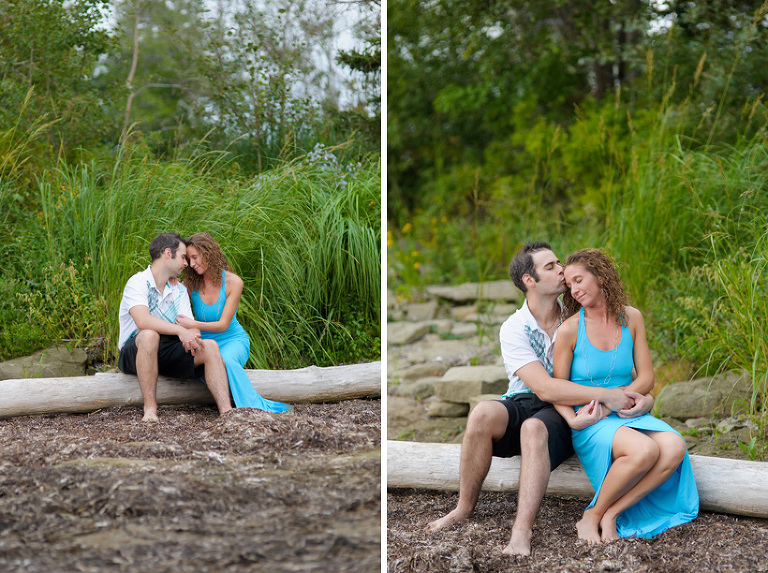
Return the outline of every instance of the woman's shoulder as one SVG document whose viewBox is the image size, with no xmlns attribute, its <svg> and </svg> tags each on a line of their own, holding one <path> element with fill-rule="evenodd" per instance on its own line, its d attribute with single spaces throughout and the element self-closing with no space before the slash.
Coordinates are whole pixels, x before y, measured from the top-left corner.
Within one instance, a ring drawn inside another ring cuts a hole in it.
<svg viewBox="0 0 768 573">
<path fill-rule="evenodd" d="M 579 314 L 577 313 L 568 318 L 562 323 L 558 329 L 558 336 L 571 336 L 575 337 L 578 333 L 579 325 Z"/>
<path fill-rule="evenodd" d="M 643 317 L 641 312 L 636 308 L 628 305 L 624 308 L 627 321 L 629 326 L 643 322 Z"/>
<path fill-rule="evenodd" d="M 224 277 L 225 285 L 227 289 L 232 288 L 238 288 L 242 289 L 244 282 L 239 276 L 234 273 L 230 271 L 224 271 Z"/>
</svg>

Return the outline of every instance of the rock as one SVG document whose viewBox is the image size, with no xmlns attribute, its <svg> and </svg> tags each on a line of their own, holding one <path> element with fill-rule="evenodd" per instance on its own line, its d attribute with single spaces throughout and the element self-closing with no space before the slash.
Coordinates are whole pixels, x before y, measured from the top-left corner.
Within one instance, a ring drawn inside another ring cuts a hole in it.
<svg viewBox="0 0 768 573">
<path fill-rule="evenodd" d="M 429 327 L 431 332 L 437 333 L 438 335 L 449 334 L 452 330 L 455 324 L 453 320 L 447 319 L 433 319 L 425 322 Z"/>
<path fill-rule="evenodd" d="M 422 322 L 431 320 L 436 317 L 439 306 L 437 301 L 433 300 L 423 303 L 413 303 L 405 305 L 404 309 L 407 320 L 414 322 Z"/>
<path fill-rule="evenodd" d="M 511 302 L 517 302 L 522 300 L 522 294 L 514 285 L 510 280 L 503 280 L 480 283 L 464 283 L 457 286 L 448 286 L 434 285 L 426 287 L 427 292 L 431 295 L 457 303 L 464 303 L 477 300 L 485 300 Z"/>
<path fill-rule="evenodd" d="M 478 328 L 476 324 L 461 322 L 453 325 L 453 326 L 450 332 L 451 335 L 458 338 L 468 338 L 477 335 L 478 331 Z"/>
<path fill-rule="evenodd" d="M 509 315 L 492 314 L 482 313 L 474 313 L 468 315 L 465 319 L 466 322 L 479 323 L 485 325 L 500 325 L 508 319 Z"/>
<path fill-rule="evenodd" d="M 387 342 L 391 345 L 405 345 L 413 343 L 421 338 L 430 331 L 429 325 L 424 323 L 395 322 L 387 324 Z"/>
<path fill-rule="evenodd" d="M 681 420 L 720 413 L 730 413 L 732 406 L 749 398 L 752 393 L 750 378 L 746 373 L 738 373 L 730 372 L 709 378 L 702 378 L 687 382 L 678 382 L 664 387 L 656 401 L 657 405 L 655 411 L 656 415 L 672 417 Z"/>
<path fill-rule="evenodd" d="M 435 417 L 456 418 L 466 416 L 469 410 L 469 406 L 466 404 L 462 404 L 438 400 L 433 400 L 429 402 L 427 409 L 427 414 L 431 417 Z"/>
<path fill-rule="evenodd" d="M 434 362 L 429 362 L 427 363 L 417 364 L 407 368 L 403 369 L 397 373 L 397 377 L 401 380 L 413 380 L 421 378 L 430 377 L 442 376 L 448 368 L 446 365 Z"/>
<path fill-rule="evenodd" d="M 388 394 L 398 396 L 411 397 L 418 400 L 430 397 L 434 395 L 434 383 L 441 379 L 438 377 L 428 377 L 393 385 L 389 387 Z"/>
<path fill-rule="evenodd" d="M 398 303 L 397 298 L 393 291 L 387 289 L 386 291 L 387 309 L 393 309 L 397 307 Z"/>
<path fill-rule="evenodd" d="M 712 424 L 712 419 L 705 417 L 701 417 L 699 418 L 692 418 L 685 420 L 685 426 L 692 429 L 711 428 Z"/>
<path fill-rule="evenodd" d="M 490 307 L 490 313 L 496 315 L 505 316 L 505 319 L 516 312 L 520 308 L 520 304 L 514 303 L 516 304 L 495 304 Z"/>
<path fill-rule="evenodd" d="M 79 348 L 70 350 L 63 346 L 59 346 L 39 351 L 29 356 L 13 359 L 0 364 L 0 380 L 31 378 L 68 377 L 85 375 L 85 365 L 87 361 L 87 356 L 85 351 Z"/>
<path fill-rule="evenodd" d="M 465 321 L 466 317 L 478 311 L 477 305 L 465 305 L 459 306 L 451 307 L 450 312 L 451 315 L 454 320 Z"/>
<path fill-rule="evenodd" d="M 426 337 L 415 344 L 390 348 L 388 362 L 395 362 L 404 366 L 408 366 L 425 362 L 437 362 L 449 365 L 460 364 L 465 364 L 480 357 L 491 359 L 497 358 L 493 353 L 499 346 L 492 341 L 486 341 L 482 343 L 474 339 L 470 340 L 431 340 Z"/>
<path fill-rule="evenodd" d="M 446 401 L 468 404 L 473 396 L 484 394 L 503 394 L 508 388 L 508 377 L 504 367 L 492 366 L 462 366 L 449 369 L 441 380 L 435 383 L 435 396 Z"/>
</svg>

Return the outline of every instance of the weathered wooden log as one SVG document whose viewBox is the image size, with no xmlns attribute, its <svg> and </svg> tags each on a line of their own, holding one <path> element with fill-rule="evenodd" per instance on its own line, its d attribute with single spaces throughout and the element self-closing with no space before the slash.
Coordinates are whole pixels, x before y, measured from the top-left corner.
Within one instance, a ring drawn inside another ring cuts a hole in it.
<svg viewBox="0 0 768 573">
<path fill-rule="evenodd" d="M 700 509 L 707 511 L 726 513 L 757 517 L 768 517 L 768 463 L 703 456 L 690 455 L 700 499 Z M 389 440 L 387 444 L 387 488 L 408 488 L 459 491 L 459 475 L 460 445 L 395 441 Z M 591 499 L 595 493 L 575 455 L 551 473 L 547 493 L 553 495 L 566 495 Z M 493 459 L 490 470 L 483 486 L 484 491 L 516 491 L 519 485 L 520 457 Z"/>
<path fill-rule="evenodd" d="M 136 376 L 119 373 L 105 373 L 92 376 L 49 378 L 11 379 L 0 382 L 0 418 L 35 414 L 88 412 L 106 407 L 143 405 L 143 400 Z M 263 397 L 292 404 L 330 402 L 381 395 L 381 362 L 331 367 L 310 367 L 293 370 L 246 370 L 253 387 Z M 202 403 L 213 403 L 213 398 L 201 380 L 158 377 L 157 400 L 159 405 Z"/>
</svg>

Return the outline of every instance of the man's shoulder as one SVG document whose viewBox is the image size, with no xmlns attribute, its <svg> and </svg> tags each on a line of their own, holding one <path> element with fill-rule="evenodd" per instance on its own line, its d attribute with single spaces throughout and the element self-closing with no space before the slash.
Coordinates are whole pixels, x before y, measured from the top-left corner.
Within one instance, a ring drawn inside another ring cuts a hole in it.
<svg viewBox="0 0 768 573">
<path fill-rule="evenodd" d="M 522 330 L 526 324 L 530 323 L 532 316 L 530 312 L 525 305 L 518 309 L 503 322 L 501 328 L 502 331 L 511 331 Z"/>
<path fill-rule="evenodd" d="M 126 288 L 134 288 L 145 285 L 148 279 L 147 278 L 148 269 L 144 269 L 134 274 L 130 277 L 126 283 Z"/>
</svg>

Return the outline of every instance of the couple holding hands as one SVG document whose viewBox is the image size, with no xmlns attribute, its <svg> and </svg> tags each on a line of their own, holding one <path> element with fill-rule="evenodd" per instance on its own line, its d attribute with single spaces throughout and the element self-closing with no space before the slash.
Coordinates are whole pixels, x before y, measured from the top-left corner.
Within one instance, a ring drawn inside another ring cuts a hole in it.
<svg viewBox="0 0 768 573">
<path fill-rule="evenodd" d="M 118 346 L 120 352 L 118 366 L 122 372 L 137 375 L 144 402 L 144 421 L 158 421 L 156 394 L 158 374 L 178 378 L 203 378 L 215 401 L 220 414 L 232 410 L 232 400 L 236 407 L 248 407 L 274 412 L 283 412 L 291 409 L 288 405 L 262 398 L 254 389 L 244 369 L 250 353 L 250 343 L 248 335 L 238 321 L 236 315 L 243 289 L 243 280 L 231 271 L 218 243 L 207 233 L 197 233 L 186 239 L 175 233 L 162 233 L 150 242 L 151 266 L 129 278 L 124 289 L 119 311 L 120 332 Z M 183 271 L 183 281 L 177 280 Z"/>
</svg>

